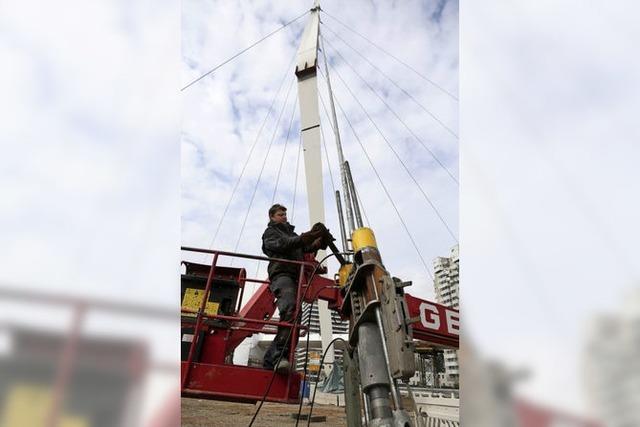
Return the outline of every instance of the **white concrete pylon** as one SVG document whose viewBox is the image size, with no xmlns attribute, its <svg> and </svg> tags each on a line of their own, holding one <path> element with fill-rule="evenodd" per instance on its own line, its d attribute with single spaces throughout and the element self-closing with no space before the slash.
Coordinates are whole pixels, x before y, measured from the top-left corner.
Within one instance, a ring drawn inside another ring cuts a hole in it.
<svg viewBox="0 0 640 427">
<path fill-rule="evenodd" d="M 300 46 L 298 51 L 295 72 L 298 79 L 298 94 L 300 110 L 301 130 L 304 158 L 307 193 L 308 197 L 310 225 L 320 222 L 325 223 L 324 206 L 324 198 L 321 153 L 320 122 L 318 99 L 317 78 L 319 24 L 320 5 L 318 0 L 315 0 L 307 23 L 303 33 Z M 327 302 L 320 300 L 318 306 L 323 353 L 327 348 L 333 337 L 331 317 Z M 328 372 L 334 361 L 334 350 L 330 347 L 325 358 L 325 372 Z M 318 251 L 317 259 L 322 259 L 325 255 L 325 251 Z"/>
</svg>

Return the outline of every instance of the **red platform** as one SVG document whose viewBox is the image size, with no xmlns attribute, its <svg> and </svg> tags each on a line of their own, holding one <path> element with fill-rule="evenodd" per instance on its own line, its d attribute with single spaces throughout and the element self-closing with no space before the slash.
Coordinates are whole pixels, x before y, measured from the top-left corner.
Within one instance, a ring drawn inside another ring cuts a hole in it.
<svg viewBox="0 0 640 427">
<path fill-rule="evenodd" d="M 276 374 L 272 371 L 259 368 L 230 364 L 234 351 L 241 342 L 255 333 L 274 333 L 276 327 L 288 327 L 292 329 L 289 350 L 286 355 L 291 366 L 295 366 L 295 348 L 301 333 L 302 325 L 270 320 L 276 308 L 275 298 L 268 287 L 268 281 L 247 278 L 245 270 L 218 266 L 218 257 L 232 257 L 271 262 L 269 258 L 243 254 L 183 247 L 182 250 L 214 255 L 210 266 L 192 264 L 187 267 L 194 274 L 207 280 L 198 310 L 181 309 L 183 316 L 188 314 L 196 316 L 183 321 L 183 327 L 188 326 L 193 328 L 188 355 L 181 365 L 182 376 L 181 387 L 182 396 L 250 403 L 262 401 L 294 404 L 299 403 L 302 374 L 295 372 L 285 375 Z M 440 347 L 459 348 L 459 314 L 457 310 L 405 294 L 409 316 L 412 320 L 414 338 Z M 303 261 L 281 260 L 277 261 L 294 264 L 299 270 L 297 293 L 300 297 L 297 302 L 294 318 L 298 318 L 303 301 L 310 303 L 317 298 L 327 301 L 330 309 L 339 310 L 343 302 L 343 296 L 336 281 L 314 274 L 319 264 L 310 256 Z M 205 313 L 205 305 L 215 280 L 233 279 L 240 290 L 238 304 L 227 314 Z M 245 282 L 260 283 L 259 287 L 246 304 L 241 305 Z"/>
<path fill-rule="evenodd" d="M 264 369 L 234 365 L 216 365 L 196 363 L 192 363 L 189 377 L 182 392 L 183 396 L 239 402 L 253 403 L 262 399 L 273 377 L 273 382 L 270 387 L 265 400 L 271 402 L 290 403 L 288 404 L 299 403 L 299 392 L 302 378 L 300 374 L 280 375 Z M 187 362 L 182 362 L 182 369 L 184 369 Z"/>
</svg>

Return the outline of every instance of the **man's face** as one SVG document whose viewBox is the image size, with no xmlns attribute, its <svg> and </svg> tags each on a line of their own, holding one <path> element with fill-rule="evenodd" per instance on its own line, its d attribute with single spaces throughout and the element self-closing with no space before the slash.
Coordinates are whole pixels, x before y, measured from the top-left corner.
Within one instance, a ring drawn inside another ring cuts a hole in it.
<svg viewBox="0 0 640 427">
<path fill-rule="evenodd" d="M 287 216 L 286 211 L 282 210 L 279 210 L 274 213 L 272 217 L 271 215 L 271 220 L 277 223 L 286 223 L 287 221 Z"/>
</svg>

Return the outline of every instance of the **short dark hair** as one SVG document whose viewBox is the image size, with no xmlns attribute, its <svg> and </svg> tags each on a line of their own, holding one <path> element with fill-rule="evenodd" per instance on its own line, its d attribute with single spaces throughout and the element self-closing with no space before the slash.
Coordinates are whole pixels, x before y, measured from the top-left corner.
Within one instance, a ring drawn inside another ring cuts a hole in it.
<svg viewBox="0 0 640 427">
<path fill-rule="evenodd" d="M 276 212 L 281 211 L 287 211 L 287 208 L 284 206 L 280 204 L 274 204 L 269 210 L 269 217 L 271 218 Z"/>
</svg>

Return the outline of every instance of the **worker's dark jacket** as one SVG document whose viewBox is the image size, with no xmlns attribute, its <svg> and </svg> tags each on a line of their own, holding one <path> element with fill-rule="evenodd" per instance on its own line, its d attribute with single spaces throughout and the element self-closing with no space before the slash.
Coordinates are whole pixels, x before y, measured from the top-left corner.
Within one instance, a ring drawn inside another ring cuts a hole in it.
<svg viewBox="0 0 640 427">
<path fill-rule="evenodd" d="M 314 251 L 310 248 L 305 248 L 301 239 L 294 231 L 294 226 L 288 223 L 278 223 L 270 221 L 267 228 L 263 234 L 262 239 L 263 243 L 262 248 L 263 253 L 271 258 L 278 258 L 290 260 L 303 261 L 303 253 Z M 300 269 L 301 265 L 274 261 L 270 261 L 268 268 L 268 273 L 271 280 L 280 275 L 286 275 L 297 281 L 299 277 Z"/>
</svg>

